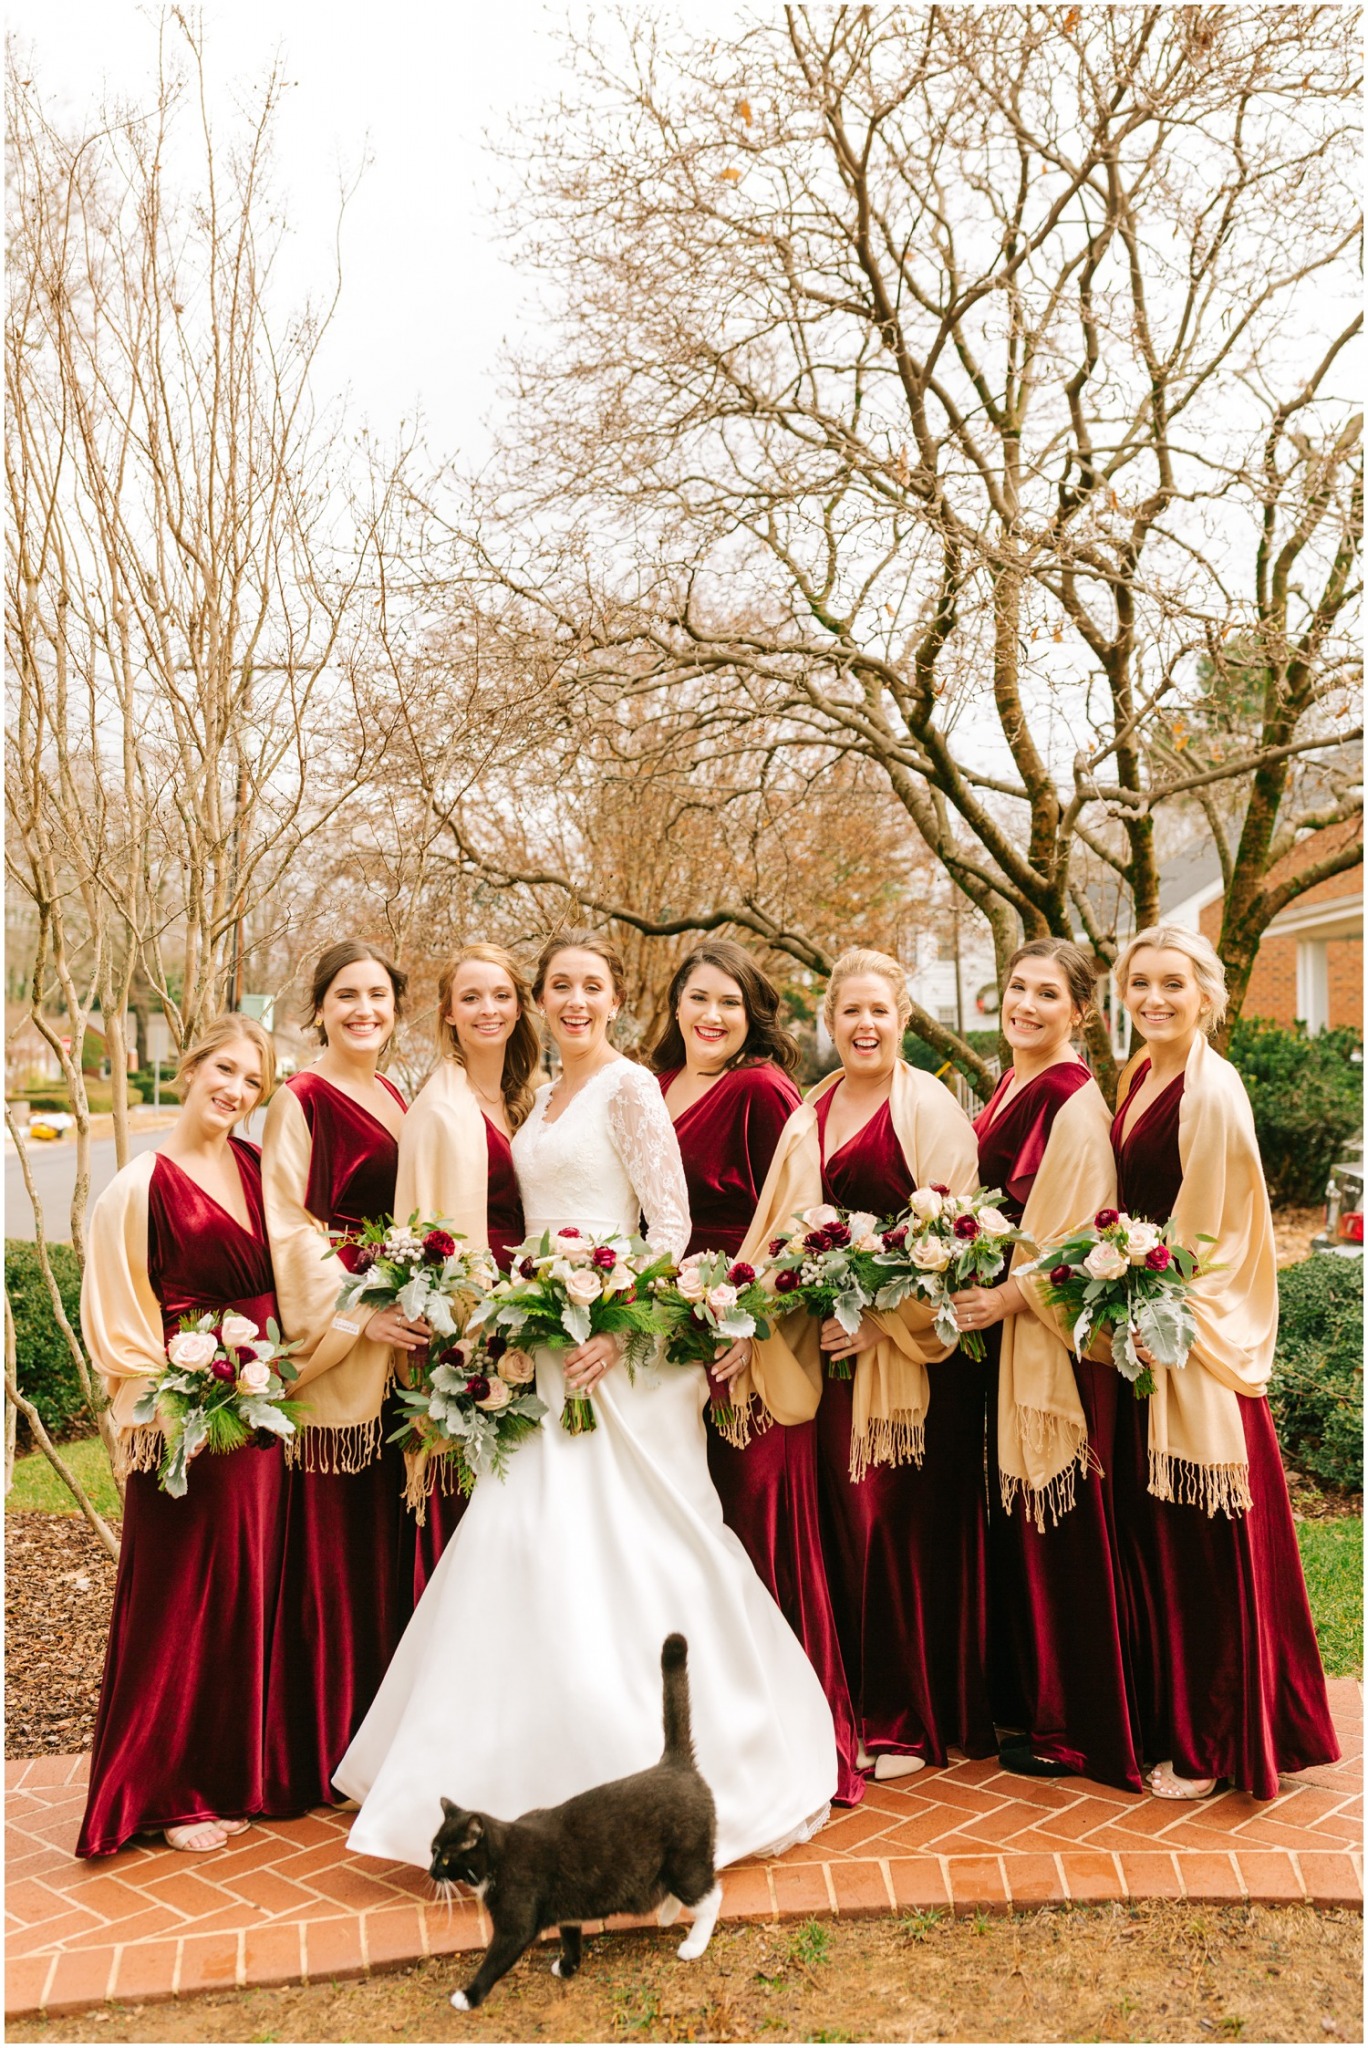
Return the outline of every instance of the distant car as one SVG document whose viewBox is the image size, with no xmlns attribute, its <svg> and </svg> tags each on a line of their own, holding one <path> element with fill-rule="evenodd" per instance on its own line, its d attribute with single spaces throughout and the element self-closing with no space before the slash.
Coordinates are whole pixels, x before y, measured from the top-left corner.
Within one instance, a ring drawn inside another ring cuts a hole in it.
<svg viewBox="0 0 1368 2048">
<path fill-rule="evenodd" d="M 58 1139 L 74 1124 L 74 1118 L 67 1112 L 35 1112 L 31 1118 L 27 1130 L 27 1137 L 44 1141 Z"/>
<path fill-rule="evenodd" d="M 1326 1216 L 1324 1228 L 1312 1240 L 1312 1251 L 1332 1252 L 1347 1256 L 1362 1256 L 1364 1243 L 1363 1191 L 1364 1183 L 1363 1142 L 1361 1138 L 1346 1147 L 1344 1158 L 1332 1167 L 1326 1193 Z"/>
</svg>

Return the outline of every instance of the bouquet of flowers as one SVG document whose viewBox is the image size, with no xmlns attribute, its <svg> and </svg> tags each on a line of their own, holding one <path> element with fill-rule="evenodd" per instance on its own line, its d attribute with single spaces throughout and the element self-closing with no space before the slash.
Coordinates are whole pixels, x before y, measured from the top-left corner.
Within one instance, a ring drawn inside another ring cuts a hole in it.
<svg viewBox="0 0 1368 2048">
<path fill-rule="evenodd" d="M 730 1260 L 726 1252 L 694 1253 L 683 1260 L 675 1277 L 659 1280 L 654 1287 L 656 1304 L 664 1319 L 667 1361 L 678 1364 L 698 1363 L 710 1368 L 720 1349 L 740 1339 L 769 1336 L 773 1300 L 749 1263 Z M 719 1421 L 730 1419 L 730 1405 L 724 1400 L 714 1399 L 712 1412 Z"/>
<path fill-rule="evenodd" d="M 133 1424 L 160 1426 L 167 1446 L 158 1470 L 158 1484 L 167 1494 L 180 1499 L 187 1491 L 189 1462 L 202 1446 L 219 1455 L 242 1447 L 258 1429 L 286 1440 L 295 1434 L 300 1406 L 286 1398 L 287 1389 L 297 1376 L 288 1356 L 297 1346 L 284 1344 L 276 1320 L 268 1319 L 264 1337 L 251 1318 L 231 1312 L 221 1316 L 186 1317 L 167 1345 L 167 1363 L 133 1408 Z"/>
<path fill-rule="evenodd" d="M 877 1217 L 867 1212 L 845 1212 L 827 1203 L 801 1211 L 786 1235 L 771 1240 L 762 1279 L 779 1301 L 782 1314 L 801 1307 L 822 1319 L 834 1316 L 848 1335 L 855 1335 L 868 1308 L 880 1304 L 877 1297 L 886 1279 L 891 1248 Z M 850 1359 L 828 1360 L 829 1375 L 834 1378 L 851 1379 Z"/>
<path fill-rule="evenodd" d="M 980 1189 L 971 1195 L 956 1197 L 941 1183 L 914 1190 L 906 1213 L 885 1236 L 891 1253 L 896 1249 L 898 1270 L 880 1289 L 874 1304 L 881 1309 L 893 1308 L 911 1294 L 934 1308 L 936 1334 L 943 1343 L 958 1343 L 965 1354 L 979 1360 L 985 1356 L 983 1337 L 976 1331 L 961 1332 L 951 1295 L 968 1284 L 990 1285 L 1000 1277 L 1011 1246 L 1023 1238 L 998 1207 L 1002 1191 Z"/>
<path fill-rule="evenodd" d="M 408 1498 L 422 1524 L 435 1468 L 451 1473 L 461 1494 L 470 1495 L 477 1480 L 492 1475 L 503 1479 L 511 1452 L 537 1430 L 547 1408 L 532 1388 L 535 1370 L 532 1358 L 497 1332 L 456 1340 L 435 1353 L 425 1352 L 414 1367 L 415 1384 L 396 1391 L 406 1418 L 389 1440 L 401 1444 L 409 1472 Z"/>
<path fill-rule="evenodd" d="M 1197 1333 L 1188 1295 L 1193 1278 L 1212 1268 L 1197 1255 L 1172 1239 L 1169 1229 L 1104 1206 L 1090 1224 L 1039 1255 L 1030 1269 L 1045 1274 L 1045 1297 L 1071 1318 L 1074 1349 L 1082 1357 L 1098 1330 L 1125 1331 L 1119 1349 L 1113 1340 L 1113 1363 L 1140 1399 L 1154 1393 L 1154 1375 L 1138 1354 L 1135 1344 L 1142 1343 L 1156 1363 L 1173 1368 L 1184 1367 Z"/>
<path fill-rule="evenodd" d="M 426 1319 L 435 1337 L 454 1338 L 471 1305 L 494 1285 L 500 1274 L 489 1250 L 468 1247 L 440 1221 L 420 1223 L 415 1213 L 405 1225 L 388 1218 L 367 1224 L 361 1233 L 337 1233 L 333 1244 L 354 1249 L 353 1267 L 338 1296 L 337 1310 L 348 1312 L 364 1301 L 366 1316 L 393 1305 L 408 1319 Z"/>
<path fill-rule="evenodd" d="M 603 1239 L 569 1226 L 528 1239 L 514 1253 L 509 1275 L 485 1294 L 469 1318 L 467 1334 L 492 1326 L 527 1350 L 540 1345 L 562 1349 L 578 1347 L 598 1333 L 625 1337 L 624 1357 L 630 1374 L 648 1355 L 664 1324 L 654 1304 L 653 1286 L 673 1272 L 673 1261 L 657 1253 L 639 1236 L 616 1235 Z M 597 1426 L 592 1401 L 585 1395 L 567 1395 L 560 1424 L 570 1434 L 588 1433 Z"/>
</svg>

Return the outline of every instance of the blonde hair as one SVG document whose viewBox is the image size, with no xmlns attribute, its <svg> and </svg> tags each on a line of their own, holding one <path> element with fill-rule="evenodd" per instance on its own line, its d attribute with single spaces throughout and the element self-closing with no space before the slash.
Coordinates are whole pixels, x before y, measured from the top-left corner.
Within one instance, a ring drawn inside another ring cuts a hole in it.
<svg viewBox="0 0 1368 2048">
<path fill-rule="evenodd" d="M 501 1087 L 510 1123 L 516 1129 L 527 1117 L 535 1097 L 531 1079 L 538 1069 L 541 1052 L 540 1032 L 532 1014 L 532 992 L 524 973 L 508 950 L 494 943 L 476 941 L 461 946 L 447 961 L 439 974 L 436 1038 L 439 1055 L 465 1067 L 466 1059 L 455 1028 L 448 1018 L 456 976 L 462 966 L 473 961 L 493 965 L 508 974 L 519 1008 L 519 1016 L 505 1047 Z"/>
<path fill-rule="evenodd" d="M 224 1046 L 239 1041 L 250 1043 L 259 1054 L 262 1067 L 262 1087 L 257 1106 L 269 1099 L 275 1086 L 275 1053 L 272 1038 L 259 1021 L 236 1012 L 222 1014 L 180 1053 L 172 1086 L 173 1091 L 183 1100 L 186 1084 L 201 1064 Z"/>
<path fill-rule="evenodd" d="M 906 1031 L 913 1007 L 908 993 L 906 970 L 897 960 L 878 950 L 856 947 L 842 953 L 832 967 L 823 1003 L 822 1018 L 828 1034 L 832 1036 L 839 988 L 845 980 L 861 975 L 876 975 L 888 981 L 895 1000 L 900 1030 Z"/>
<path fill-rule="evenodd" d="M 1203 1028 L 1209 1032 L 1218 1028 L 1225 1019 L 1228 999 L 1223 965 L 1210 941 L 1202 933 L 1174 923 L 1162 922 L 1134 934 L 1125 947 L 1116 965 L 1117 984 L 1123 1001 L 1131 967 L 1137 953 L 1144 948 L 1173 950 L 1182 953 L 1192 964 L 1195 981 L 1204 1000 Z"/>
</svg>

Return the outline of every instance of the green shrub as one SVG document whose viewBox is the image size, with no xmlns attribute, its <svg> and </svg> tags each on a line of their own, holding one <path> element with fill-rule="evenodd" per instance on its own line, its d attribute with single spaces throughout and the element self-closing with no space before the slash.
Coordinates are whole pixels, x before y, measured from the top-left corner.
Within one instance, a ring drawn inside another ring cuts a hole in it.
<svg viewBox="0 0 1368 2048">
<path fill-rule="evenodd" d="M 923 1071 L 935 1073 L 945 1064 L 946 1055 L 932 1046 L 913 1029 L 908 1028 L 903 1041 L 903 1057 L 913 1066 Z M 962 1037 L 969 1047 L 983 1059 L 990 1061 L 1000 1057 L 1004 1045 L 997 1030 L 966 1030 Z M 968 1070 L 962 1068 L 968 1078 Z"/>
<path fill-rule="evenodd" d="M 33 1402 L 49 1434 L 56 1439 L 85 1433 L 92 1425 L 66 1341 L 57 1325 L 35 1245 L 27 1240 L 6 1239 L 6 1282 L 15 1324 L 17 1378 L 20 1390 Z M 70 1244 L 54 1243 L 47 1247 L 68 1319 L 79 1334 L 80 1265 Z"/>
<path fill-rule="evenodd" d="M 48 1084 L 22 1092 L 32 1112 L 50 1111 L 71 1113 L 72 1106 L 69 1093 L 64 1084 Z M 109 1114 L 113 1108 L 113 1089 L 110 1081 L 87 1076 L 85 1086 L 88 1108 L 92 1114 Z M 135 1077 L 129 1076 L 128 1101 L 131 1107 L 150 1097 L 150 1081 L 146 1097 L 134 1083 Z"/>
<path fill-rule="evenodd" d="M 1315 1203 L 1323 1198 L 1329 1173 L 1345 1141 L 1362 1126 L 1362 1066 L 1352 1058 L 1362 1047 L 1361 1034 L 1350 1029 L 1326 1030 L 1311 1038 L 1301 1025 L 1291 1030 L 1260 1019 L 1240 1019 L 1230 1036 L 1229 1057 L 1243 1078 L 1249 1096 L 1272 1201 Z"/>
<path fill-rule="evenodd" d="M 1283 1452 L 1289 1464 L 1320 1481 L 1360 1491 L 1363 1478 L 1363 1260 L 1321 1253 L 1280 1271 L 1280 1329 L 1269 1399 Z"/>
</svg>

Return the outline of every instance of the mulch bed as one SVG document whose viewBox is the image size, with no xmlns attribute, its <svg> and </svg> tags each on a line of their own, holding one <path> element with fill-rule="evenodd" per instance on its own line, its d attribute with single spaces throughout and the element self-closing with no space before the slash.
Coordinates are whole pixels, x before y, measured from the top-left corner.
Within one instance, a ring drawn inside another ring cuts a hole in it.
<svg viewBox="0 0 1368 2048">
<path fill-rule="evenodd" d="M 6 1682 L 5 1757 L 26 1758 L 52 1753 L 79 1753 L 91 1747 L 115 1582 L 115 1567 L 81 1516 L 10 1512 L 5 1518 L 5 1676 Z"/>
</svg>

